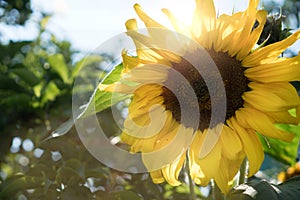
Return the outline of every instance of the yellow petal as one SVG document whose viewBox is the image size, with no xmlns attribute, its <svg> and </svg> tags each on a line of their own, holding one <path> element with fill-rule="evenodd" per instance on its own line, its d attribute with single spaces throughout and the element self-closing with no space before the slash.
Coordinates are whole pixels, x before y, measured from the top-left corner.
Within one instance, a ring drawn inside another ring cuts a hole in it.
<svg viewBox="0 0 300 200">
<path fill-rule="evenodd" d="M 255 133 L 254 131 L 250 131 L 248 128 L 248 132 L 238 124 L 239 120 L 235 118 L 230 118 L 232 119 L 227 121 L 227 122 L 230 127 L 236 130 L 240 137 L 243 144 L 244 150 L 249 162 L 249 171 L 250 169 L 248 176 L 251 176 L 255 174 L 259 169 L 264 159 L 264 155 L 263 151 L 262 146 L 258 137 Z"/>
<path fill-rule="evenodd" d="M 162 173 L 165 179 L 169 184 L 173 186 L 177 186 L 181 184 L 181 183 L 178 179 L 179 175 L 183 165 L 186 158 L 186 153 L 184 152 L 180 157 L 180 158 L 176 160 L 172 163 L 168 165 L 163 167 L 162 169 Z"/>
<path fill-rule="evenodd" d="M 126 73 L 133 68 L 140 66 L 143 64 L 155 64 L 158 62 L 152 62 L 147 60 L 143 60 L 137 57 L 135 57 L 127 55 L 127 51 L 125 50 L 122 51 L 122 56 L 123 64 L 125 72 Z"/>
<path fill-rule="evenodd" d="M 130 152 L 133 153 L 141 152 L 144 153 L 148 153 L 153 151 L 155 143 L 157 136 L 154 136 L 150 138 L 145 139 L 141 139 L 139 138 L 133 137 L 125 133 L 122 133 L 121 138 L 122 141 L 127 144 L 130 145 Z"/>
<path fill-rule="evenodd" d="M 152 179 L 152 180 L 155 184 L 159 184 L 164 182 L 165 180 L 163 177 L 162 171 L 159 169 L 160 170 L 150 171 L 150 175 Z"/>
<path fill-rule="evenodd" d="M 224 125 L 221 123 L 212 128 L 213 129 L 208 129 L 206 130 L 206 134 L 201 137 L 202 141 L 203 141 L 201 146 L 199 154 L 199 158 L 201 159 L 208 155 L 212 150 L 219 140 L 220 134 L 221 136 L 222 130 Z"/>
<path fill-rule="evenodd" d="M 244 150 L 244 146 L 243 148 L 243 152 L 240 154 L 240 158 L 235 160 L 231 160 L 227 159 L 226 163 L 228 163 L 228 168 L 227 166 L 228 172 L 229 182 L 232 182 L 234 178 L 237 174 L 240 169 L 242 163 L 246 157 Z"/>
<path fill-rule="evenodd" d="M 165 82 L 168 76 L 168 72 L 170 68 L 169 66 L 158 64 L 145 64 L 145 65 L 138 67 L 134 68 L 127 73 L 123 75 L 122 79 L 135 82 L 142 83 L 148 83 L 146 84 L 152 83 L 150 84 L 157 83 L 161 83 Z"/>
<path fill-rule="evenodd" d="M 229 50 L 229 55 L 233 56 L 246 46 L 247 43 L 250 37 L 254 24 L 256 20 L 256 8 L 258 4 L 258 0 L 250 0 L 249 3 L 247 10 L 243 12 L 241 19 L 237 25 L 236 26 L 236 34 L 235 34 L 231 44 L 232 45 L 230 49 Z"/>
<path fill-rule="evenodd" d="M 218 173 L 221 157 L 222 146 L 220 141 L 219 139 L 217 143 L 214 147 L 205 158 L 200 158 L 200 154 L 201 148 L 204 142 L 204 138 L 206 138 L 209 131 L 205 130 L 201 136 L 200 134 L 202 133 L 198 132 L 197 132 L 192 143 L 190 147 L 190 155 L 192 162 L 194 162 L 198 164 L 205 175 L 207 179 L 212 179 L 214 175 Z"/>
<path fill-rule="evenodd" d="M 173 125 L 173 127 L 170 126 L 169 128 L 169 132 L 163 136 L 158 139 L 155 147 L 156 149 L 169 148 L 171 152 L 170 153 L 180 152 L 184 149 L 190 144 L 192 137 L 193 131 L 194 133 L 193 129 L 189 128 L 185 128 L 184 126 L 177 124 L 179 125 Z"/>
<path fill-rule="evenodd" d="M 148 121 L 148 116 L 149 118 L 149 123 L 145 124 L 138 124 L 134 122 L 136 121 L 132 119 L 130 115 L 127 117 L 124 123 L 124 132 L 134 137 L 137 137 L 141 139 L 144 138 L 149 138 L 153 136 L 158 134 L 162 129 L 167 120 L 167 118 L 170 118 L 170 116 L 167 116 L 169 112 L 165 112 L 165 108 L 161 105 L 156 104 L 156 105 L 151 106 L 150 109 L 145 111 L 144 115 L 147 115 L 140 118 L 146 118 Z"/>
<path fill-rule="evenodd" d="M 217 32 L 219 33 L 221 33 L 216 35 L 216 40 L 214 44 L 214 47 L 217 52 L 222 50 L 224 52 L 229 51 L 232 45 L 232 40 L 236 39 L 235 38 L 235 33 L 237 32 L 237 28 L 236 27 L 242 15 L 242 12 L 237 12 L 239 13 L 236 13 L 231 16 L 224 14 L 221 15 L 217 20 Z"/>
<path fill-rule="evenodd" d="M 173 51 L 176 50 L 181 49 L 177 47 L 182 45 L 182 42 L 175 36 L 177 35 L 171 32 L 172 31 L 167 31 L 166 28 L 148 16 L 138 4 L 135 4 L 134 7 L 136 12 L 142 21 L 144 22 L 148 29 L 148 31 L 150 35 L 154 40 L 150 42 L 145 42 L 148 40 L 144 37 L 143 39 L 137 39 L 142 43 L 146 45 L 147 47 L 152 49 L 159 54 L 170 61 L 178 61 L 179 57 L 174 54 L 170 52 L 165 51 L 165 49 Z M 176 44 L 178 46 L 176 47 L 169 47 L 172 45 Z M 156 47 L 152 46 L 152 44 L 156 44 Z"/>
<path fill-rule="evenodd" d="M 193 134 L 193 130 L 189 128 L 185 128 L 185 127 L 179 124 L 175 125 L 172 126 L 176 129 L 174 129 L 167 132 L 161 132 L 163 135 L 158 136 L 154 147 L 155 151 L 149 153 L 143 154 L 142 155 L 143 162 L 147 169 L 151 170 L 155 170 L 172 163 L 178 159 L 187 149 L 188 147 L 191 143 Z"/>
<path fill-rule="evenodd" d="M 137 33 L 136 30 L 138 29 L 136 20 L 134 19 L 129 19 L 125 24 L 128 31 L 127 33 L 132 39 L 133 40 L 136 47 L 136 50 L 138 57 L 139 58 L 143 60 L 147 60 L 151 62 L 156 62 L 161 59 L 163 58 L 159 56 L 159 55 L 150 49 L 142 43 L 140 37 L 144 37 L 146 36 L 141 36 L 141 34 Z"/>
<path fill-rule="evenodd" d="M 125 143 L 126 144 L 130 145 L 130 146 L 134 144 L 136 142 L 137 138 L 135 138 L 123 132 L 121 135 L 121 141 Z"/>
<path fill-rule="evenodd" d="M 214 177 L 214 179 L 216 183 L 223 193 L 227 194 L 229 192 L 230 188 L 230 183 L 239 170 L 240 166 L 243 161 L 243 159 L 234 160 L 230 160 L 223 157 L 222 156 L 218 173 Z"/>
<path fill-rule="evenodd" d="M 150 95 L 143 98 L 133 98 L 133 99 L 129 107 L 129 115 L 134 121 L 136 117 L 137 119 L 143 115 L 149 114 L 150 109 L 154 106 L 157 105 L 163 105 L 164 100 L 163 99 L 161 96 L 156 96 L 156 94 L 150 94 Z"/>
<path fill-rule="evenodd" d="M 298 122 L 300 119 L 300 107 L 299 105 L 296 109 L 296 114 L 295 112 L 296 116 Z"/>
<path fill-rule="evenodd" d="M 122 52 L 122 56 L 123 64 L 125 71 L 127 72 L 131 69 L 140 65 L 141 65 L 141 62 L 139 61 L 140 59 L 133 57 L 127 55 L 127 51 L 123 50 Z"/>
<path fill-rule="evenodd" d="M 300 38 L 300 31 L 296 31 L 294 34 L 283 40 L 266 46 L 266 47 L 259 48 L 249 55 L 242 61 L 242 65 L 246 67 L 253 67 L 262 64 L 268 63 L 273 61 L 286 49 L 294 43 Z"/>
<path fill-rule="evenodd" d="M 151 134 L 155 132 L 149 127 L 155 126 L 155 123 L 157 124 L 157 122 L 151 122 L 150 126 L 149 124 L 150 120 L 147 114 L 135 119 L 134 122 L 136 124 L 141 124 L 141 127 L 132 130 L 131 124 L 128 123 L 126 118 L 124 125 L 124 131 L 121 136 L 121 140 L 127 144 L 131 146 L 131 152 L 140 152 L 147 153 L 155 151 L 165 146 L 173 140 L 178 129 L 174 119 L 173 120 L 172 114 L 168 111 L 166 111 L 166 115 L 167 119 L 166 120 L 161 128 L 159 126 L 155 128 L 160 130 L 156 130 L 157 134 Z M 147 119 L 144 122 L 143 119 Z M 162 146 L 162 141 L 164 142 Z M 157 144 L 160 143 L 160 145 Z"/>
<path fill-rule="evenodd" d="M 241 48 L 236 58 L 239 60 L 243 60 L 245 56 L 247 56 L 250 52 L 259 39 L 264 27 L 266 20 L 267 16 L 267 12 L 265 11 L 258 11 L 256 15 L 257 20 L 259 24 L 255 29 L 251 30 L 250 29 L 250 34 L 244 45 L 240 45 L 244 47 L 242 48 Z"/>
<path fill-rule="evenodd" d="M 243 127 L 255 130 L 264 135 L 268 137 L 270 137 L 283 140 L 284 141 L 290 141 L 293 139 L 294 135 L 291 133 L 285 132 L 276 128 L 274 125 L 274 120 L 273 120 L 262 112 L 259 111 L 251 108 L 243 108 L 237 111 L 236 112 L 236 116 L 238 121 Z"/>
<path fill-rule="evenodd" d="M 219 169 L 217 174 L 214 175 L 214 179 L 216 183 L 220 189 L 224 194 L 227 194 L 229 191 L 229 186 L 228 181 L 229 183 L 229 177 L 227 171 L 228 173 L 228 163 L 226 163 L 226 160 L 222 159 L 220 163 Z"/>
<path fill-rule="evenodd" d="M 132 86 L 131 86 L 118 82 L 112 84 L 106 85 L 108 84 L 100 84 L 98 85 L 98 89 L 101 91 L 111 92 L 115 92 L 125 94 L 132 94 L 135 90 L 138 87 Z"/>
<path fill-rule="evenodd" d="M 135 4 L 134 7 L 134 8 L 136 12 L 140 18 L 145 24 L 148 27 L 153 27 L 162 28 L 166 28 L 148 16 L 143 10 L 139 4 Z"/>
<path fill-rule="evenodd" d="M 192 32 L 194 35 L 198 40 L 205 48 L 210 49 L 212 46 L 212 44 L 215 39 L 215 35 L 216 17 L 216 13 L 214 4 L 213 0 L 196 0 L 196 7 L 192 23 Z"/>
<path fill-rule="evenodd" d="M 163 10 L 162 8 L 163 13 L 167 15 L 167 16 L 171 22 L 176 31 L 180 33 L 185 35 L 190 36 L 190 28 L 185 24 L 175 17 L 168 9 L 164 8 Z"/>
<path fill-rule="evenodd" d="M 262 111 L 276 112 L 281 111 L 288 110 L 296 107 L 300 105 L 300 100 L 296 90 L 291 84 L 282 82 L 263 84 L 252 82 L 248 84 L 252 91 L 243 93 L 243 98 L 245 102 L 253 107 Z"/>
<path fill-rule="evenodd" d="M 200 130 L 197 130 L 197 131 L 194 136 L 192 145 L 190 148 L 188 153 L 189 157 L 189 165 L 191 178 L 193 179 L 196 184 L 204 186 L 208 185 L 212 177 L 207 177 L 209 176 L 205 175 L 200 166 L 198 163 L 199 157 L 200 145 L 202 133 Z"/>
<path fill-rule="evenodd" d="M 195 158 L 193 152 L 189 152 L 189 162 L 190 174 L 193 181 L 198 185 L 207 186 L 209 184 L 210 180 L 209 178 L 205 176 L 205 175 L 198 164 L 192 159 Z"/>
<path fill-rule="evenodd" d="M 136 30 L 138 29 L 136 20 L 134 19 L 130 19 L 126 21 L 125 25 L 127 30 L 131 31 Z"/>
<path fill-rule="evenodd" d="M 157 97 L 158 96 L 162 93 L 162 86 L 157 84 L 145 84 L 140 86 L 135 90 L 133 101 L 134 99 L 138 100 L 142 99 L 146 97 L 153 96 Z"/>
<path fill-rule="evenodd" d="M 283 82 L 300 81 L 300 54 L 292 58 L 282 58 L 278 59 L 274 62 L 263 64 L 256 67 L 252 67 L 245 70 L 245 75 L 250 79 L 255 81 L 264 83 L 277 82 Z"/>
<path fill-rule="evenodd" d="M 132 101 L 129 107 L 129 117 L 137 123 L 141 125 L 141 126 L 149 124 L 140 124 L 139 122 L 143 116 L 147 118 L 147 121 L 150 121 L 150 117 L 149 114 L 150 110 L 154 108 L 155 105 L 163 106 L 163 102 L 164 102 L 163 98 L 161 96 L 157 97 L 154 96 L 152 97 L 145 98 L 141 100 L 136 100 Z M 138 102 L 135 101 L 140 101 Z"/>
<path fill-rule="evenodd" d="M 243 149 L 242 148 L 242 144 L 236 132 L 227 126 L 225 125 L 224 124 L 223 129 L 220 137 L 222 144 L 223 148 L 222 149 L 222 153 L 223 157 L 225 157 L 230 160 L 235 160 L 240 159 L 240 154 Z"/>
<path fill-rule="evenodd" d="M 265 114 L 267 114 L 272 118 L 274 119 L 276 123 L 293 124 L 295 124 L 296 125 L 300 123 L 299 115 L 298 117 L 296 117 L 292 116 L 287 110 L 286 111 L 274 112 L 269 112 Z"/>
<path fill-rule="evenodd" d="M 184 47 L 189 39 L 185 38 L 180 40 L 176 37 L 176 33 L 164 30 L 158 29 L 150 29 L 152 36 L 150 37 L 139 33 L 135 31 L 126 32 L 134 41 L 137 48 L 137 52 L 142 51 L 139 53 L 145 53 L 141 55 L 137 54 L 139 58 L 145 60 L 150 59 L 150 61 L 156 61 L 157 63 L 164 64 L 171 66 L 171 65 L 168 61 L 176 62 L 178 63 L 181 59 L 181 57 L 173 52 L 179 53 L 183 54 L 184 50 Z"/>
<path fill-rule="evenodd" d="M 135 93 L 131 102 L 129 106 L 129 114 L 124 123 L 124 131 L 121 136 L 122 141 L 130 145 L 131 145 L 131 151 L 134 152 L 142 151 L 143 152 L 148 152 L 153 151 L 158 135 L 160 135 L 158 132 L 168 132 L 169 126 L 173 126 L 172 119 L 173 119 L 171 113 L 168 111 L 160 111 L 160 109 L 154 109 L 159 104 L 161 108 L 164 100 L 160 95 L 162 91 L 161 86 L 153 84 L 147 84 L 149 85 L 144 85 L 136 89 Z M 167 119 L 163 123 L 157 122 L 157 116 L 153 117 L 154 113 L 157 113 L 154 115 L 159 115 L 162 117 L 166 116 Z M 157 135 L 152 134 L 156 129 Z M 163 126 L 164 130 L 161 128 L 159 128 Z"/>
</svg>

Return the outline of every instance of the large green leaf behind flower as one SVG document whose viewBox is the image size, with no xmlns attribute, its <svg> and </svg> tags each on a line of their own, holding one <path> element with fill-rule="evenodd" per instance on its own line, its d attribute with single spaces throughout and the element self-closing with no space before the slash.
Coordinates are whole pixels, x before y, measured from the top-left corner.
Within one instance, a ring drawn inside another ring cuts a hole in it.
<svg viewBox="0 0 300 200">
<path fill-rule="evenodd" d="M 74 124 L 75 120 L 77 120 L 80 118 L 88 116 L 102 111 L 116 104 L 117 103 L 130 97 L 130 95 L 127 95 L 109 92 L 100 90 L 96 87 L 92 96 L 87 104 L 83 106 L 82 105 L 83 109 L 79 110 L 75 115 L 78 115 L 73 118 L 72 118 L 63 124 L 54 131 L 52 133 L 50 137 L 50 138 L 54 137 L 58 137 L 63 135 L 67 133 L 71 128 Z M 111 84 L 118 81 L 121 77 L 121 73 L 123 69 L 123 66 L 124 65 L 120 64 L 114 68 L 111 72 L 106 75 L 100 83 L 101 84 Z"/>
<path fill-rule="evenodd" d="M 290 142 L 285 142 L 277 139 L 267 138 L 264 137 L 260 135 L 259 136 L 265 152 L 266 153 L 270 155 L 279 161 L 284 163 L 287 164 L 291 165 L 295 164 L 298 153 L 298 148 L 300 137 L 300 125 L 278 124 L 280 125 L 276 125 L 279 129 L 295 134 L 295 135 L 294 139 Z"/>
</svg>

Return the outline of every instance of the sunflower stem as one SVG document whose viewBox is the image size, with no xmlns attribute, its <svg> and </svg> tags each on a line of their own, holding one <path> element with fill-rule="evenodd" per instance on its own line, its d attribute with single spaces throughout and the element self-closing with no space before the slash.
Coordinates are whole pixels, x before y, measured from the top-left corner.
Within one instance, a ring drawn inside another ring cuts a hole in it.
<svg viewBox="0 0 300 200">
<path fill-rule="evenodd" d="M 186 163 L 186 170 L 188 177 L 190 196 L 190 200 L 196 200 L 196 196 L 194 188 L 194 183 L 190 174 L 189 161 L 187 158 Z"/>
<path fill-rule="evenodd" d="M 219 187 L 218 186 L 214 180 L 213 188 L 213 192 L 214 198 L 216 200 L 224 200 L 224 196 L 221 191 Z"/>
<path fill-rule="evenodd" d="M 242 163 L 240 169 L 239 181 L 238 184 L 240 185 L 244 183 L 245 181 L 246 169 L 247 163 L 247 159 L 245 158 Z"/>
</svg>

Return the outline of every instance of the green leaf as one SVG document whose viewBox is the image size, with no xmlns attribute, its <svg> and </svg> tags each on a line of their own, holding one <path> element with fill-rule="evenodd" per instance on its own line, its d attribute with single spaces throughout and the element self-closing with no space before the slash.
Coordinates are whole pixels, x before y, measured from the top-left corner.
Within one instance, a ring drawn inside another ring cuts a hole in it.
<svg viewBox="0 0 300 200">
<path fill-rule="evenodd" d="M 45 177 L 43 178 L 53 180 L 55 178 L 57 171 L 51 167 L 50 163 L 51 164 L 48 160 L 48 163 L 45 163 L 39 162 L 35 164 L 34 163 L 26 174 L 29 176 L 41 176 L 45 175 Z"/>
<path fill-rule="evenodd" d="M 137 194 L 132 191 L 119 191 L 121 192 L 114 193 L 113 196 L 114 198 L 112 199 L 119 200 L 142 200 L 143 198 Z"/>
<path fill-rule="evenodd" d="M 7 98 L 0 99 L 0 105 L 4 105 L 11 108 L 23 110 L 29 109 L 30 104 L 31 100 L 31 96 L 27 95 L 29 94 L 19 93 L 21 94 L 13 94 L 6 97 Z"/>
<path fill-rule="evenodd" d="M 279 199 L 286 200 L 290 200 L 299 199 L 300 195 L 300 176 L 296 176 L 296 177 L 291 178 L 285 182 L 279 185 L 278 186 L 279 190 L 280 188 L 281 193 L 279 193 Z"/>
<path fill-rule="evenodd" d="M 94 91 L 94 92 L 89 101 L 86 105 L 82 106 L 84 108 L 82 109 L 78 108 L 78 113 L 74 113 L 75 117 L 70 119 L 65 123 L 60 126 L 59 127 L 59 128 L 52 132 L 51 136 L 45 139 L 44 141 L 49 139 L 52 138 L 61 136 L 66 134 L 71 128 L 74 124 L 76 119 L 77 120 L 81 118 L 88 116 L 96 112 L 100 112 L 116 104 L 117 103 L 130 97 L 131 95 L 120 94 L 116 93 L 114 94 L 110 92 L 103 91 L 99 91 L 98 86 Z M 111 84 L 118 81 L 121 77 L 121 73 L 123 69 L 123 65 L 121 64 L 117 66 L 102 80 L 101 84 Z"/>
<path fill-rule="evenodd" d="M 293 165 L 296 161 L 300 136 L 300 125 L 296 125 L 280 124 L 281 125 L 276 125 L 279 129 L 295 134 L 295 135 L 294 139 L 290 142 L 286 142 L 276 139 L 270 138 L 266 138 L 258 134 L 260 138 L 263 148 L 265 152 L 266 153 L 270 155 L 279 161 L 284 163 L 286 164 Z"/>
<path fill-rule="evenodd" d="M 80 70 L 84 67 L 88 66 L 92 64 L 97 63 L 102 61 L 102 57 L 94 55 L 90 56 L 89 56 L 83 59 L 78 62 L 77 62 L 72 71 L 72 78 L 75 78 L 78 74 Z"/>
<path fill-rule="evenodd" d="M 38 187 L 41 187 L 44 181 L 44 179 L 43 178 L 27 176 L 19 175 L 17 175 L 13 177 L 9 179 L 8 179 L 0 184 L 0 199 L 4 198 L 5 197 L 11 197 L 18 192 L 23 189 L 30 189 Z"/>
<path fill-rule="evenodd" d="M 51 101 L 55 100 L 56 97 L 60 94 L 60 90 L 59 89 L 53 81 L 49 82 L 44 91 L 41 103 L 41 105 L 43 105 L 49 101 Z"/>
<path fill-rule="evenodd" d="M 85 172 L 85 177 L 88 178 L 92 177 L 95 178 L 105 178 L 109 177 L 109 170 L 107 170 L 107 168 L 102 167 L 98 166 L 97 168 L 87 169 Z"/>
<path fill-rule="evenodd" d="M 17 92 L 21 92 L 25 90 L 19 85 L 15 82 L 16 81 L 6 75 L 0 74 L 0 89 L 9 90 L 15 91 Z"/>
<path fill-rule="evenodd" d="M 238 186 L 231 191 L 230 192 L 227 197 L 228 200 L 249 200 L 253 199 L 260 200 L 292 200 L 299 199 L 300 193 L 300 178 L 299 176 L 291 179 L 279 185 L 274 185 L 264 180 L 260 181 L 254 181 L 244 184 Z"/>
<path fill-rule="evenodd" d="M 83 163 L 77 159 L 75 159 L 73 158 L 68 160 L 63 164 L 67 167 L 69 167 L 76 171 L 79 176 L 83 178 L 85 178 L 85 168 Z"/>
<path fill-rule="evenodd" d="M 123 100 L 128 99 L 131 95 L 101 91 L 100 91 L 97 86 L 88 104 L 84 106 L 87 108 L 79 115 L 79 119 L 81 117 L 85 117 L 96 112 L 100 112 L 110 107 Z M 100 83 L 103 84 L 111 84 L 116 82 L 120 80 L 121 76 L 121 73 L 123 69 L 123 65 L 121 64 L 117 66 L 104 78 L 104 80 Z"/>
<path fill-rule="evenodd" d="M 44 83 L 42 82 L 40 82 L 40 84 L 34 86 L 33 89 L 35 96 L 39 98 L 41 95 Z"/>
<path fill-rule="evenodd" d="M 58 191 L 52 188 L 46 191 L 42 188 L 35 188 L 33 192 L 28 195 L 28 199 L 57 199 L 58 193 Z"/>
<path fill-rule="evenodd" d="M 104 80 L 100 83 L 105 84 L 111 84 L 116 82 L 120 80 L 122 71 L 123 69 L 123 65 L 122 63 L 118 65 L 103 79 Z"/>
<path fill-rule="evenodd" d="M 116 93 L 114 94 L 109 92 L 105 92 L 97 90 L 96 92 L 89 103 L 87 108 L 84 112 L 82 117 L 85 117 L 96 112 L 100 112 L 114 105 L 119 102 L 128 98 L 129 96 L 130 95 Z"/>
<path fill-rule="evenodd" d="M 253 199 L 260 200 L 279 200 L 277 196 L 276 192 L 271 185 L 271 184 L 263 180 L 264 181 L 255 182 L 251 182 L 237 186 L 234 190 L 230 191 L 230 192 L 227 197 L 228 200 L 249 200 Z"/>
<path fill-rule="evenodd" d="M 84 182 L 84 180 L 77 171 L 70 167 L 63 166 L 58 169 L 57 174 L 55 180 L 58 183 L 71 184 L 76 183 L 80 183 Z"/>
<path fill-rule="evenodd" d="M 76 186 L 75 184 L 73 185 L 68 185 L 62 192 L 60 196 L 60 199 L 65 200 L 77 200 L 90 199 L 94 199 L 92 194 L 89 188 L 82 186 Z"/>
<path fill-rule="evenodd" d="M 30 86 L 34 86 L 38 84 L 40 81 L 32 72 L 25 68 L 15 68 L 10 71 L 18 76 L 25 82 Z"/>
<path fill-rule="evenodd" d="M 63 123 L 51 133 L 52 134 L 41 142 L 42 143 L 43 143 L 52 138 L 54 138 L 62 136 L 69 132 L 70 130 L 73 126 L 75 122 L 72 116 L 71 118 L 67 120 L 67 121 Z"/>
<path fill-rule="evenodd" d="M 64 82 L 65 83 L 70 83 L 71 80 L 69 78 L 69 72 L 68 67 L 62 54 L 57 54 L 50 56 L 48 59 L 48 61 L 52 70 L 56 72 L 61 78 Z"/>
<path fill-rule="evenodd" d="M 41 29 L 44 30 L 46 27 L 48 23 L 51 18 L 51 16 L 47 16 L 43 18 L 40 22 Z"/>
</svg>

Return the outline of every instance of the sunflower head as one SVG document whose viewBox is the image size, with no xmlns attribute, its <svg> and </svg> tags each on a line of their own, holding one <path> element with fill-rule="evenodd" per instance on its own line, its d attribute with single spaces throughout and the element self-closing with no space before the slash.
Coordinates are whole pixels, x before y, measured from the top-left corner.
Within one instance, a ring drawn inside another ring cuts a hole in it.
<svg viewBox="0 0 300 200">
<path fill-rule="evenodd" d="M 264 158 L 263 150 L 257 135 L 258 133 L 268 137 L 289 141 L 293 138 L 293 134 L 277 129 L 273 124 L 280 123 L 299 123 L 300 102 L 297 92 L 290 82 L 300 80 L 300 55 L 292 58 L 285 58 L 281 56 L 282 52 L 300 38 L 300 30 L 282 41 L 262 46 L 257 45 L 263 32 L 267 17 L 266 11 L 257 9 L 259 0 L 249 0 L 248 8 L 244 11 L 228 15 L 223 14 L 217 17 L 213 0 L 197 0 L 192 22 L 189 26 L 179 20 L 168 9 L 162 9 L 172 23 L 174 30 L 169 30 L 146 14 L 137 3 L 134 7 L 137 14 L 147 27 L 147 34 L 142 34 L 138 31 L 136 19 L 126 21 L 127 33 L 134 41 L 136 48 L 136 56 L 130 55 L 125 49 L 122 54 L 124 68 L 121 80 L 114 84 L 102 86 L 108 91 L 133 94 L 121 139 L 129 145 L 133 153 L 141 152 L 145 166 L 149 169 L 151 177 L 156 184 L 166 181 L 173 185 L 180 185 L 179 174 L 186 160 L 189 160 L 190 175 L 195 182 L 200 185 L 207 185 L 212 178 L 224 193 L 228 193 L 231 182 L 237 173 L 241 164 L 246 157 L 249 162 L 249 171 L 248 176 L 255 174 L 259 169 Z M 297 115 L 293 116 L 288 112 L 292 109 L 296 110 Z"/>
</svg>

